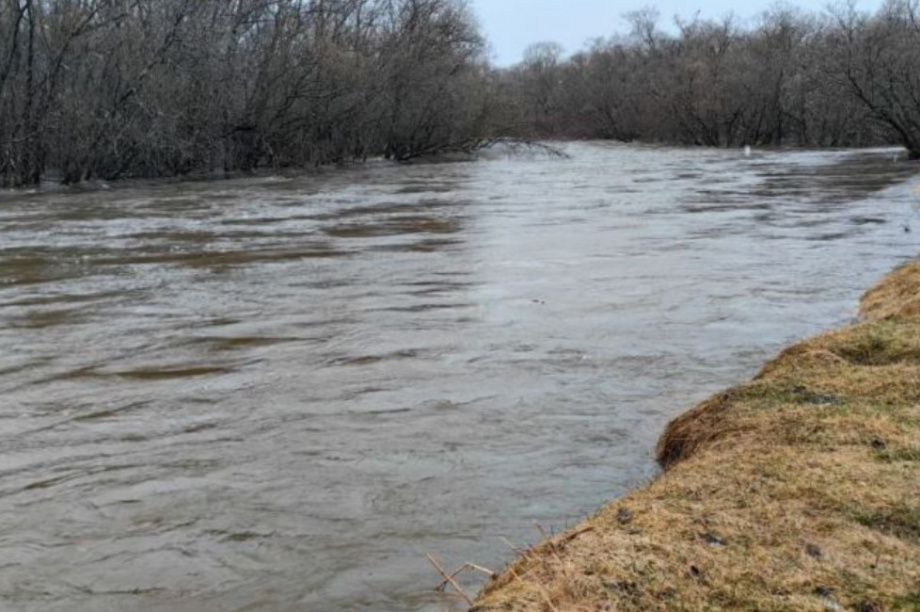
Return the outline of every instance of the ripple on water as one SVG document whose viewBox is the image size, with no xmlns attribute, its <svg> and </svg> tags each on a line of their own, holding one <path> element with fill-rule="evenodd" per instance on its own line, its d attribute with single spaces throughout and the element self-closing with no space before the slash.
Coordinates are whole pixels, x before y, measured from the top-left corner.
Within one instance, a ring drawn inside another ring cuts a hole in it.
<svg viewBox="0 0 920 612">
<path fill-rule="evenodd" d="M 533 523 L 558 530 L 655 473 L 650 451 L 664 422 L 706 395 L 752 375 L 779 346 L 852 317 L 856 296 L 881 273 L 916 252 L 916 238 L 902 228 L 918 216 L 913 164 L 891 162 L 891 151 L 825 152 L 758 151 L 752 159 L 735 152 L 571 143 L 569 159 L 496 157 L 475 164 L 387 165 L 301 177 L 268 177 L 217 182 L 129 184 L 101 192 L 79 190 L 4 196 L 0 214 L 0 449 L 0 591 L 5 605 L 28 612 L 283 610 L 442 610 L 424 554 L 435 551 L 451 565 L 470 560 L 496 567 L 508 559 L 503 537 L 523 545 L 540 537 Z"/>
</svg>

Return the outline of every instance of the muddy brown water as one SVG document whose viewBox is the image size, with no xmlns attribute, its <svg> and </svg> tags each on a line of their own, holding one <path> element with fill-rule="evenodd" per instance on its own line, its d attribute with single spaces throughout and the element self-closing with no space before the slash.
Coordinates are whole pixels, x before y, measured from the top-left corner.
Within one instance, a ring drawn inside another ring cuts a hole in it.
<svg viewBox="0 0 920 612">
<path fill-rule="evenodd" d="M 657 473 L 650 451 L 665 422 L 714 390 L 746 378 L 786 342 L 853 318 L 859 293 L 881 274 L 917 252 L 920 223 L 914 165 L 893 161 L 894 152 L 769 152 L 746 159 L 736 152 L 572 144 L 570 160 L 495 155 L 480 162 L 396 167 L 381 164 L 311 177 L 124 185 L 109 190 L 14 193 L 0 198 L 0 609 L 30 612 L 440 610 L 451 606 L 430 591 L 437 581 L 424 556 L 431 551 L 451 566 L 470 561 L 497 567 L 512 557 L 502 537 L 523 545 L 540 537 L 534 525 L 559 530 Z"/>
</svg>

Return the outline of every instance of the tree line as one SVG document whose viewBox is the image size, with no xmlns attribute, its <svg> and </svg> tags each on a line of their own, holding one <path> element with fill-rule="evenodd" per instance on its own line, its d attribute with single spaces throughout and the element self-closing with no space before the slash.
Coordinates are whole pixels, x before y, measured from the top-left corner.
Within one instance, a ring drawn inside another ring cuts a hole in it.
<svg viewBox="0 0 920 612">
<path fill-rule="evenodd" d="M 262 166 L 307 166 L 382 155 L 402 160 L 436 151 L 470 149 L 487 130 L 484 43 L 473 17 L 464 3 L 452 0 L 0 0 L 0 185 L 32 184 L 51 174 L 66 182 L 134 176 L 178 175 L 198 171 L 246 171 Z"/>
<path fill-rule="evenodd" d="M 819 16 L 784 7 L 765 12 L 753 27 L 742 27 L 731 17 L 720 20 L 676 20 L 676 32 L 664 33 L 655 10 L 630 13 L 631 33 L 597 41 L 572 57 L 564 60 L 561 47 L 550 42 L 530 46 L 523 62 L 506 74 L 516 129 L 522 134 L 543 138 L 595 138 L 728 147 L 749 145 L 830 147 L 899 144 L 906 147 L 914 159 L 920 157 L 920 13 L 917 0 L 890 0 L 875 14 L 860 13 L 851 2 Z"/>
<path fill-rule="evenodd" d="M 663 32 L 653 10 L 630 14 L 631 32 L 598 41 L 568 58 L 551 42 L 532 46 L 521 64 L 504 70 L 490 66 L 478 23 L 465 0 L 0 0 L 0 187 L 28 185 L 48 178 L 67 182 L 135 176 L 156 177 L 202 172 L 250 171 L 262 167 L 303 167 L 380 156 L 401 160 L 450 151 L 469 152 L 498 139 L 593 138 L 731 147 L 746 145 L 847 146 L 898 143 L 920 158 L 920 0 L 891 0 L 876 14 L 863 14 L 849 4 L 820 17 L 785 8 L 767 12 L 754 27 L 742 27 L 731 19 L 677 21 L 677 31 Z"/>
</svg>

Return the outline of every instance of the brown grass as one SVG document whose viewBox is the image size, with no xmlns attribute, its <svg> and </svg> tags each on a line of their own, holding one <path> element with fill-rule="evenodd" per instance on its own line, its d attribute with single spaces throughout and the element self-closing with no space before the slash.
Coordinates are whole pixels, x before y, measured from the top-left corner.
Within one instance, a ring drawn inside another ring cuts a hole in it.
<svg viewBox="0 0 920 612">
<path fill-rule="evenodd" d="M 740 610 L 891 611 L 920 612 L 920 260 L 898 269 L 862 298 L 863 322 L 809 339 L 782 352 L 754 380 L 713 397 L 671 423 L 658 445 L 658 458 L 666 470 L 653 484 L 605 507 L 572 532 L 552 538 L 524 554 L 482 591 L 473 609 L 481 612 L 516 611 Z"/>
</svg>

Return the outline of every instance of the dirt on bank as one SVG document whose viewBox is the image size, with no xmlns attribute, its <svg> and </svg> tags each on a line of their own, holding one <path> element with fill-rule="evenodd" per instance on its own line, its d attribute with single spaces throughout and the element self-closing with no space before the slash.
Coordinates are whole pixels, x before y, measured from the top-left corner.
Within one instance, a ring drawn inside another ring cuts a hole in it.
<svg viewBox="0 0 920 612">
<path fill-rule="evenodd" d="M 666 610 L 920 611 L 920 260 L 899 268 L 866 294 L 861 301 L 862 322 L 793 345 L 765 366 L 754 380 L 714 396 L 670 424 L 658 446 L 658 458 L 665 471 L 654 483 L 608 505 L 575 529 L 526 551 L 483 590 L 473 609 L 480 612 Z"/>
</svg>

